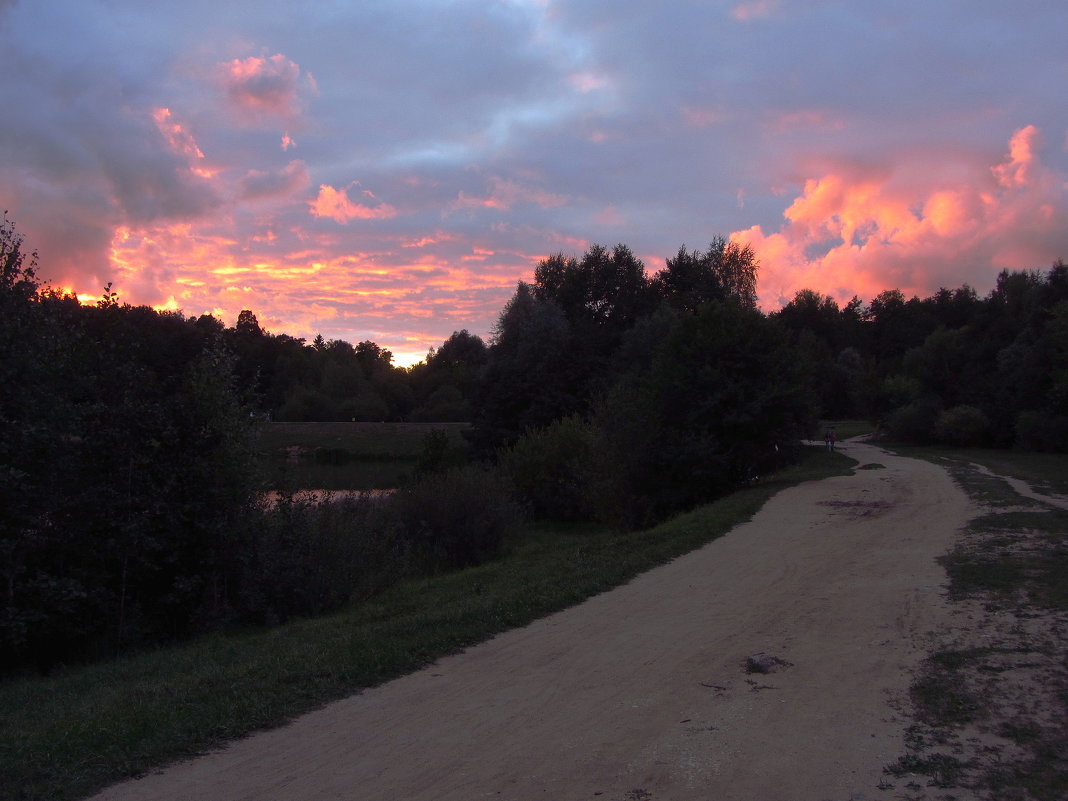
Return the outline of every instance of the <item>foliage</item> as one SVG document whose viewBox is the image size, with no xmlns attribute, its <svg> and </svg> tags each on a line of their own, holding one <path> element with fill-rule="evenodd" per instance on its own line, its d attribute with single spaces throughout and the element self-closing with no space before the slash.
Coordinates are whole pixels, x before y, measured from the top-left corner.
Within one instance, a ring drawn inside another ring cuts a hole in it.
<svg viewBox="0 0 1068 801">
<path fill-rule="evenodd" d="M 427 473 L 419 480 L 399 489 L 390 499 L 386 512 L 403 546 L 412 549 L 412 561 L 418 566 L 421 560 L 429 570 L 467 567 L 478 564 L 498 554 L 506 535 L 517 528 L 519 516 L 505 483 L 497 474 L 479 466 L 464 466 L 439 473 Z"/>
<path fill-rule="evenodd" d="M 335 610 L 354 598 L 365 598 L 395 583 L 407 570 L 404 551 L 382 508 L 382 501 L 373 495 L 298 495 L 287 491 L 273 503 L 262 502 L 252 512 L 249 524 L 235 531 L 238 546 L 232 550 L 230 564 L 232 617 L 243 624 L 276 624 L 292 617 L 321 614 Z"/>
<path fill-rule="evenodd" d="M 548 425 L 553 421 L 583 408 L 584 404 L 580 364 L 581 350 L 575 348 L 572 327 L 563 311 L 554 301 L 540 299 L 528 284 L 520 283 L 513 297 L 501 312 L 488 362 L 480 377 L 476 392 L 475 429 L 471 438 L 484 452 L 513 443 L 524 430 Z"/>
<path fill-rule="evenodd" d="M 904 441 L 987 444 L 1053 450 L 1068 450 L 1065 428 L 1068 408 L 1068 266 L 1058 260 L 1047 272 L 1032 270 L 1000 273 L 995 288 L 983 299 L 968 285 L 953 290 L 942 288 L 929 298 L 907 298 L 897 289 L 879 292 L 865 309 L 857 297 L 844 309 L 814 290 L 802 290 L 781 311 L 774 314 L 794 335 L 811 387 L 822 387 L 821 406 L 826 416 L 867 415 L 891 436 Z M 964 406 L 982 413 L 957 411 Z"/>
<path fill-rule="evenodd" d="M 777 326 L 757 311 L 733 302 L 703 304 L 696 314 L 679 314 L 666 308 L 647 328 L 636 328 L 630 353 L 638 355 L 603 399 L 593 419 L 597 440 L 596 496 L 601 504 L 600 516 L 626 526 L 644 526 L 667 513 L 713 499 L 787 462 L 797 442 L 814 425 L 815 409 Z M 652 342 L 641 341 L 645 332 L 660 328 L 662 333 Z"/>
<path fill-rule="evenodd" d="M 216 617 L 223 602 L 228 540 L 254 490 L 251 423 L 244 399 L 237 390 L 233 359 L 215 331 L 174 314 L 121 304 L 110 286 L 97 306 L 83 307 L 74 299 L 40 288 L 32 267 L 20 253 L 21 242 L 7 224 L 3 240 L 5 273 L 0 290 L 0 337 L 7 345 L 3 370 L 12 372 L 0 390 L 0 471 L 4 475 L 0 537 L 5 592 L 0 613 L 0 669 L 35 663 L 44 671 L 65 660 L 108 654 L 130 645 L 175 637 L 198 629 Z"/>
<path fill-rule="evenodd" d="M 500 468 L 508 478 L 520 501 L 538 518 L 572 521 L 589 519 L 591 509 L 589 472 L 596 435 L 591 427 L 578 416 L 569 416 L 556 421 L 545 428 L 528 430 L 513 446 L 503 451 L 499 457 Z"/>
<path fill-rule="evenodd" d="M 957 446 L 975 446 L 983 443 L 989 431 L 990 423 L 985 413 L 974 406 L 960 405 L 944 411 L 939 414 L 934 426 L 935 437 L 938 441 Z"/>
<path fill-rule="evenodd" d="M 416 473 L 430 473 L 442 471 L 447 464 L 449 448 L 449 440 L 448 435 L 444 430 L 437 429 L 428 432 L 424 437 L 421 456 L 416 466 Z"/>
<path fill-rule="evenodd" d="M 1046 410 L 1028 410 L 1020 413 L 1014 426 L 1014 442 L 1017 448 L 1031 451 L 1068 452 L 1068 415 L 1062 415 Z"/>
<path fill-rule="evenodd" d="M 923 443 L 932 442 L 934 438 L 935 426 L 941 412 L 937 398 L 928 396 L 908 403 L 892 410 L 883 420 L 883 428 L 886 435 L 893 440 Z"/>
<path fill-rule="evenodd" d="M 758 264 L 755 253 L 750 246 L 728 241 L 722 237 L 716 237 L 705 252 L 695 251 L 689 252 L 682 246 L 675 257 L 667 260 L 665 269 L 658 272 L 653 281 L 653 287 L 659 297 L 678 309 L 694 312 L 704 303 L 731 299 L 748 308 L 756 308 L 756 285 Z"/>
</svg>

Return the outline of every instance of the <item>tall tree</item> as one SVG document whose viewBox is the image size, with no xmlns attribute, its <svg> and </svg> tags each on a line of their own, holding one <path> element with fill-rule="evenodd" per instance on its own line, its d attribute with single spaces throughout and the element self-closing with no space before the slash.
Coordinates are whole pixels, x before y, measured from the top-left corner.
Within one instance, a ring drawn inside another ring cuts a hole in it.
<svg viewBox="0 0 1068 801">
<path fill-rule="evenodd" d="M 593 422 L 598 435 L 600 485 L 596 493 L 605 516 L 619 515 L 626 525 L 643 525 L 669 512 L 718 496 L 786 458 L 795 443 L 811 426 L 815 411 L 814 399 L 807 393 L 793 350 L 777 325 L 757 311 L 729 301 L 703 304 L 694 315 L 665 310 L 631 332 L 629 340 L 656 334 L 648 343 L 629 342 L 625 349 L 635 357 L 597 408 Z"/>
<path fill-rule="evenodd" d="M 572 348 L 572 328 L 563 311 L 551 300 L 538 298 L 527 283 L 519 282 L 515 293 L 500 314 L 486 366 L 480 375 L 476 393 L 474 442 L 479 448 L 490 449 L 514 442 L 525 430 L 544 426 L 583 405 L 574 379 L 575 371 Z"/>
<path fill-rule="evenodd" d="M 731 298 L 748 308 L 756 308 L 756 282 L 759 265 L 753 248 L 729 241 L 722 237 L 715 237 L 705 251 L 687 251 L 684 245 L 674 257 L 667 260 L 666 267 L 655 275 L 654 285 L 659 295 L 674 307 L 693 312 L 704 303 Z"/>
</svg>

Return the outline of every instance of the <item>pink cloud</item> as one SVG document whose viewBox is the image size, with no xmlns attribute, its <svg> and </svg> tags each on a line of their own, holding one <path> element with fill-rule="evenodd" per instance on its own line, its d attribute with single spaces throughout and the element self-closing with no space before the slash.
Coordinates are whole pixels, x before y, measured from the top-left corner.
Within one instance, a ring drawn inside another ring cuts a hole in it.
<svg viewBox="0 0 1068 801">
<path fill-rule="evenodd" d="M 625 225 L 627 221 L 626 217 L 613 205 L 603 209 L 593 216 L 593 221 L 599 225 L 606 226 L 615 226 L 617 227 Z"/>
<path fill-rule="evenodd" d="M 732 240 L 752 244 L 761 262 L 760 297 L 763 308 L 777 308 L 801 288 L 811 288 L 846 301 L 855 294 L 868 298 L 885 289 L 899 288 L 908 294 L 929 295 L 941 286 L 988 285 L 1001 269 L 1043 268 L 1068 253 L 1068 177 L 1042 164 L 1040 131 L 1029 125 L 1013 134 L 1005 160 L 993 166 L 972 165 L 947 172 L 936 168 L 895 171 L 840 165 L 806 181 L 802 191 L 784 212 L 784 222 L 777 231 L 765 232 L 759 225 L 732 233 Z"/>
<path fill-rule="evenodd" d="M 228 96 L 241 113 L 255 115 L 268 114 L 286 118 L 298 116 L 301 109 L 300 93 L 302 72 L 298 65 L 281 54 L 265 58 L 255 57 L 231 60 L 220 65 L 221 80 Z M 314 90 L 314 80 L 308 75 L 305 82 Z"/>
<path fill-rule="evenodd" d="M 746 22 L 757 19 L 761 19 L 769 17 L 778 8 L 778 0 L 752 0 L 749 2 L 743 2 L 733 8 L 731 14 L 734 19 L 741 22 Z"/>
<path fill-rule="evenodd" d="M 175 120 L 169 108 L 161 107 L 153 110 L 152 115 L 160 132 L 172 150 L 191 159 L 203 159 L 204 155 L 198 146 L 194 137 L 183 125 Z"/>
<path fill-rule="evenodd" d="M 461 190 L 456 200 L 450 204 L 450 209 L 490 208 L 503 211 L 507 211 L 520 204 L 531 204 L 543 208 L 552 208 L 564 205 L 568 199 L 565 195 L 560 195 L 521 185 L 514 181 L 495 177 L 490 179 L 489 194 L 483 197 L 470 196 Z"/>
<path fill-rule="evenodd" d="M 832 131 L 841 130 L 845 125 L 844 121 L 838 116 L 821 109 L 810 108 L 776 112 L 770 116 L 767 126 L 772 134 L 782 134 L 802 130 L 811 130 Z"/>
<path fill-rule="evenodd" d="M 1037 162 L 1037 151 L 1041 146 L 1041 134 L 1035 126 L 1029 125 L 1015 133 L 1011 139 L 1007 161 L 1000 165 L 994 166 L 991 170 L 1002 187 L 1020 187 L 1030 185 L 1035 179 L 1035 170 L 1040 168 Z"/>
<path fill-rule="evenodd" d="M 577 91 L 581 93 L 589 93 L 601 89 L 608 88 L 612 85 L 610 79 L 605 75 L 594 72 L 586 71 L 572 74 L 567 77 L 567 82 Z"/>
<path fill-rule="evenodd" d="M 309 203 L 311 212 L 314 216 L 331 218 L 344 225 L 354 219 L 388 219 L 396 216 L 397 210 L 389 204 L 366 205 L 354 202 L 349 198 L 347 189 L 339 190 L 327 185 L 321 185 L 317 198 Z M 362 190 L 365 196 L 373 199 L 374 195 L 366 190 Z M 350 187 L 359 185 L 354 183 Z"/>
</svg>

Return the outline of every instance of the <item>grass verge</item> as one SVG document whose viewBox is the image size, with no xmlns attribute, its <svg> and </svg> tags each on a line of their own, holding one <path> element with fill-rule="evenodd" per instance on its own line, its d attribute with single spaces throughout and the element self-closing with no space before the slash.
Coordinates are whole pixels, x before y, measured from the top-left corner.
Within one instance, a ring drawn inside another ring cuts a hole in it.
<svg viewBox="0 0 1068 801">
<path fill-rule="evenodd" d="M 595 527 L 538 527 L 515 538 L 504 557 L 474 568 L 399 585 L 371 600 L 333 615 L 293 622 L 266 630 L 222 634 L 105 663 L 67 670 L 51 677 L 11 680 L 0 686 L 0 799 L 7 801 L 60 801 L 81 798 L 108 784 L 211 749 L 257 730 L 272 727 L 318 706 L 423 667 L 438 658 L 564 608 L 619 585 L 642 572 L 702 546 L 750 518 L 775 493 L 796 483 L 849 473 L 855 461 L 811 447 L 804 461 L 750 488 L 644 531 L 621 534 Z"/>
<path fill-rule="evenodd" d="M 1068 482 L 1068 456 L 975 450 L 955 452 L 925 448 L 894 448 L 905 455 L 923 457 L 947 467 L 958 482 L 984 510 L 972 521 L 955 548 L 941 559 L 950 580 L 950 596 L 968 623 L 944 633 L 942 645 L 927 659 L 910 692 L 915 722 L 909 729 L 908 753 L 886 771 L 896 777 L 924 775 L 927 787 L 963 790 L 990 801 L 1061 801 L 1068 796 L 1068 593 L 1068 512 L 1018 494 L 1000 475 L 1026 481 L 1039 491 L 1063 493 Z M 910 799 L 927 799 L 926 790 L 914 780 L 908 784 Z M 956 797 L 950 792 L 936 798 Z"/>
</svg>

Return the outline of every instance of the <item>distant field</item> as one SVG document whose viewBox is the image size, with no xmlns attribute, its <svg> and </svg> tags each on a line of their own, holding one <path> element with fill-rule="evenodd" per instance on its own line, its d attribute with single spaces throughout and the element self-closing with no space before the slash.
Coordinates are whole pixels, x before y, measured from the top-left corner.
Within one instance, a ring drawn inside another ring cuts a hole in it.
<svg viewBox="0 0 1068 801">
<path fill-rule="evenodd" d="M 433 431 L 445 431 L 450 452 L 459 456 L 467 449 L 461 432 L 470 426 L 466 423 L 332 423 L 266 423 L 262 429 L 257 444 L 269 488 L 336 490 L 396 488 L 410 476 L 424 450 L 427 435 Z"/>
</svg>

